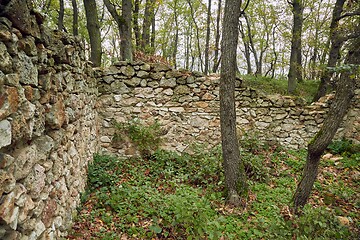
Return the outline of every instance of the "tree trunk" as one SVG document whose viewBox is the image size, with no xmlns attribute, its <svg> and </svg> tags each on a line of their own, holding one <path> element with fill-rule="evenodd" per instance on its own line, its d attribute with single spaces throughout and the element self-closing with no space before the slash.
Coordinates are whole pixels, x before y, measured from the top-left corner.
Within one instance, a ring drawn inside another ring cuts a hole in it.
<svg viewBox="0 0 360 240">
<path fill-rule="evenodd" d="M 133 57 L 132 55 L 131 30 L 132 8 L 131 4 L 131 0 L 123 0 L 122 3 L 122 15 L 120 16 L 117 12 L 113 4 L 108 0 L 103 0 L 105 5 L 107 9 L 118 25 L 120 37 L 120 50 L 121 60 L 123 60 L 132 61 Z"/>
<path fill-rule="evenodd" d="M 339 33 L 337 29 L 339 24 L 339 18 L 343 10 L 344 4 L 346 0 L 337 0 L 334 7 L 330 27 L 330 35 L 329 39 L 331 44 L 328 58 L 327 67 L 335 67 L 339 57 L 341 48 L 343 43 L 340 39 Z M 330 85 L 330 80 L 333 75 L 334 74 L 327 69 L 325 69 L 322 73 L 320 77 L 320 83 L 316 94 L 313 99 L 313 101 L 316 101 L 327 93 L 327 91 Z"/>
<path fill-rule="evenodd" d="M 101 65 L 101 39 L 100 30 L 97 12 L 96 1 L 94 0 L 84 0 L 85 11 L 86 15 L 87 24 L 87 28 L 89 35 L 90 39 L 91 53 L 90 60 L 92 61 L 93 65 L 97 67 Z"/>
<path fill-rule="evenodd" d="M 221 8 L 222 0 L 218 0 L 217 18 L 216 21 L 216 31 L 215 44 L 214 61 L 213 68 L 212 70 L 214 73 L 218 71 L 217 70 L 219 65 L 219 52 L 220 46 L 219 48 L 220 40 L 220 26 L 221 12 Z"/>
<path fill-rule="evenodd" d="M 244 16 L 246 22 L 248 38 L 249 39 L 248 46 L 249 44 L 249 48 L 250 51 L 250 48 L 253 54 L 256 66 L 256 70 L 255 75 L 261 74 L 261 69 L 259 69 L 259 61 L 257 52 L 254 45 L 252 32 L 251 31 L 251 27 L 249 19 L 245 13 Z"/>
<path fill-rule="evenodd" d="M 154 54 L 155 52 L 155 45 L 156 29 L 155 12 L 154 13 L 154 14 L 152 18 L 151 25 L 151 29 L 150 46 L 150 54 Z"/>
<path fill-rule="evenodd" d="M 120 45 L 122 60 L 130 61 L 130 63 L 133 59 L 132 48 L 132 29 L 131 25 L 132 15 L 132 0 L 123 0 L 122 3 L 122 13 L 123 23 L 121 26 L 120 31 L 121 41 Z"/>
<path fill-rule="evenodd" d="M 301 43 L 302 30 L 303 20 L 303 9 L 302 0 L 293 0 L 292 4 L 293 18 L 292 38 L 291 45 L 290 66 L 288 76 L 288 93 L 293 94 L 296 88 L 297 83 L 303 81 L 302 76 L 302 55 L 301 48 L 302 50 Z"/>
<path fill-rule="evenodd" d="M 175 69 L 177 66 L 176 58 L 177 56 L 178 41 L 179 37 L 179 30 L 177 8 L 177 0 L 174 0 L 174 10 L 173 8 L 174 14 L 175 30 L 175 34 L 174 39 L 172 53 L 172 61 L 174 65 Z"/>
<path fill-rule="evenodd" d="M 77 0 L 72 0 L 73 16 L 73 35 L 76 36 L 78 35 L 78 13 Z"/>
<path fill-rule="evenodd" d="M 243 41 L 244 47 L 244 55 L 246 60 L 247 68 L 247 74 L 250 75 L 252 74 L 252 69 L 251 60 L 250 51 L 249 42 L 247 38 L 246 37 L 245 33 L 244 28 L 241 22 L 239 24 L 239 30 L 241 37 Z"/>
<path fill-rule="evenodd" d="M 133 25 L 135 37 L 135 44 L 137 49 L 140 49 L 141 45 L 141 37 L 139 23 L 139 13 L 141 0 L 135 0 L 134 3 L 133 21 L 134 27 Z"/>
<path fill-rule="evenodd" d="M 210 29 L 211 11 L 211 5 L 212 1 L 210 0 L 208 0 L 208 6 L 206 30 L 206 35 L 205 52 L 205 63 L 204 73 L 207 74 L 208 74 L 209 70 L 209 54 L 210 48 L 209 50 L 210 34 Z"/>
<path fill-rule="evenodd" d="M 332 140 L 350 105 L 352 99 L 354 95 L 354 91 L 356 86 L 356 73 L 357 69 L 353 67 L 352 71 L 342 73 L 338 83 L 334 100 L 330 108 L 327 116 L 322 126 L 316 136 L 309 144 L 306 164 L 303 172 L 303 176 L 297 188 L 293 198 L 293 203 L 295 212 L 306 204 L 310 195 L 314 182 L 316 179 L 320 158 L 324 151 Z M 360 63 L 360 39 L 355 39 L 351 44 L 349 52 L 345 61 L 345 64 L 358 66 Z"/>
<path fill-rule="evenodd" d="M 191 0 L 187 0 L 188 3 L 190 8 L 191 16 L 193 23 L 194 23 L 196 36 L 197 44 L 198 54 L 200 67 L 198 69 L 202 71 L 203 71 L 203 65 L 202 52 L 200 46 L 200 39 L 199 28 L 196 22 L 195 15 L 192 3 L 191 4 Z"/>
<path fill-rule="evenodd" d="M 226 0 L 225 5 L 223 25 L 222 56 L 220 87 L 220 111 L 221 133 L 223 157 L 224 161 L 225 181 L 227 192 L 227 202 L 232 205 L 239 206 L 244 202 L 242 198 L 247 192 L 246 178 L 243 164 L 240 159 L 240 155 L 236 130 L 235 89 L 236 65 L 236 53 L 238 41 L 238 27 L 241 10 L 241 1 L 235 0 Z"/>
<path fill-rule="evenodd" d="M 154 19 L 154 9 L 155 1 L 153 0 L 146 0 L 144 18 L 143 24 L 142 39 L 142 50 L 147 53 L 151 52 L 150 51 L 150 29 L 152 22 L 153 17 Z"/>
<path fill-rule="evenodd" d="M 64 29 L 64 0 L 59 0 L 59 7 L 60 5 L 59 9 L 58 22 L 58 29 L 59 31 L 63 31 Z"/>
</svg>

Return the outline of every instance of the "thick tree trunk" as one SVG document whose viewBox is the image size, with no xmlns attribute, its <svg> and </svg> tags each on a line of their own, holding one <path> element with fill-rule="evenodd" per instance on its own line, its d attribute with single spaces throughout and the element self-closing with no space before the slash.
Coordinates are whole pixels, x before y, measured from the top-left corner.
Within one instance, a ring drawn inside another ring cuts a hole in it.
<svg viewBox="0 0 360 240">
<path fill-rule="evenodd" d="M 214 73 L 217 72 L 219 64 L 219 52 L 220 46 L 219 48 L 220 40 L 220 26 L 221 12 L 221 8 L 222 0 L 218 0 L 218 5 L 217 14 L 216 25 L 215 44 L 214 61 L 213 68 L 212 70 Z"/>
<path fill-rule="evenodd" d="M 312 188 L 317 175 L 317 171 L 321 155 L 332 140 L 349 107 L 354 94 L 354 90 L 356 86 L 356 77 L 353 77 L 359 74 L 356 73 L 357 69 L 353 69 L 353 72 L 346 72 L 341 74 L 340 79 L 338 83 L 334 100 L 330 108 L 327 116 L 322 126 L 316 136 L 308 145 L 308 152 L 306 164 L 304 168 L 303 176 L 297 188 L 293 198 L 293 203 L 295 211 L 305 205 L 308 200 Z M 345 64 L 358 66 L 360 63 L 360 39 L 355 39 L 351 44 L 349 52 L 346 59 Z"/>
<path fill-rule="evenodd" d="M 120 45 L 122 60 L 132 61 L 133 60 L 132 47 L 132 29 L 131 25 L 132 15 L 132 0 L 123 0 L 122 3 L 122 13 L 123 23 L 121 26 L 120 31 L 121 41 Z"/>
<path fill-rule="evenodd" d="M 293 0 L 292 4 L 293 17 L 292 40 L 291 44 L 290 65 L 288 76 L 288 93 L 293 94 L 296 88 L 297 83 L 303 81 L 302 76 L 302 55 L 301 48 L 302 50 L 301 43 L 302 30 L 303 20 L 303 7 L 302 0 Z"/>
<path fill-rule="evenodd" d="M 209 54 L 210 48 L 209 50 L 210 38 L 210 29 L 211 11 L 211 5 L 212 1 L 210 0 L 208 0 L 208 7 L 207 18 L 206 35 L 205 53 L 205 63 L 204 73 L 207 74 L 208 74 L 209 70 Z"/>
<path fill-rule="evenodd" d="M 84 0 L 85 11 L 86 15 L 87 25 L 87 29 L 89 33 L 91 50 L 91 54 L 90 59 L 92 62 L 94 66 L 100 66 L 101 64 L 101 40 L 100 29 L 97 12 L 96 1 L 94 0 Z"/>
<path fill-rule="evenodd" d="M 73 35 L 76 36 L 78 35 L 78 11 L 77 0 L 72 0 L 73 16 L 73 25 L 72 23 L 73 29 Z"/>
<path fill-rule="evenodd" d="M 225 181 L 227 192 L 227 202 L 232 205 L 239 206 L 241 205 L 243 200 L 242 197 L 247 193 L 246 178 L 243 164 L 240 159 L 240 155 L 236 130 L 235 93 L 234 95 L 235 88 L 236 66 L 236 53 L 238 41 L 238 27 L 241 10 L 241 1 L 235 0 L 226 0 L 223 25 L 222 56 L 221 70 L 220 91 L 220 112 L 222 147 L 224 163 Z"/>
</svg>

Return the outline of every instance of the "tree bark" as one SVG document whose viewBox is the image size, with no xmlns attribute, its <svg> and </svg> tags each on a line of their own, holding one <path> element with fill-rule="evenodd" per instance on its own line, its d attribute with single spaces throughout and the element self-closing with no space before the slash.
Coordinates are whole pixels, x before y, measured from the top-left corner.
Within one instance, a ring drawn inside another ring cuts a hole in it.
<svg viewBox="0 0 360 240">
<path fill-rule="evenodd" d="M 131 25 L 132 15 L 132 0 L 123 0 L 122 3 L 122 16 L 124 21 L 120 30 L 121 41 L 120 45 L 122 60 L 131 61 L 129 62 L 133 61 L 132 46 L 132 29 Z"/>
<path fill-rule="evenodd" d="M 296 213 L 298 208 L 302 208 L 307 202 L 311 192 L 314 182 L 316 179 L 320 158 L 324 151 L 332 140 L 350 105 L 352 98 L 353 98 L 356 85 L 356 79 L 360 73 L 356 73 L 357 69 L 355 68 L 348 72 L 343 72 L 337 85 L 335 97 L 327 116 L 321 128 L 313 140 L 308 144 L 308 152 L 306 162 L 303 173 L 303 176 L 297 188 L 293 198 L 293 206 Z M 360 62 L 360 40 L 359 38 L 352 41 L 345 63 L 345 64 L 359 66 Z"/>
<path fill-rule="evenodd" d="M 153 0 L 146 0 L 144 18 L 143 25 L 142 38 L 142 42 L 141 46 L 143 51 L 147 53 L 151 52 L 150 49 L 150 29 L 152 22 L 153 17 L 154 19 L 154 9 L 155 1 Z"/>
<path fill-rule="evenodd" d="M 235 0 L 226 0 L 225 4 L 223 26 L 223 37 L 221 50 L 222 52 L 221 75 L 220 84 L 220 112 L 221 132 L 222 146 L 225 176 L 225 181 L 227 192 L 227 203 L 236 206 L 240 206 L 243 202 L 243 198 L 247 191 L 246 178 L 243 164 L 240 158 L 240 155 L 236 130 L 235 89 L 235 85 L 236 69 L 237 65 L 236 61 L 238 38 L 238 29 L 239 19 L 241 12 L 241 1 Z"/>
<path fill-rule="evenodd" d="M 59 0 L 59 7 L 60 5 L 59 9 L 58 22 L 58 29 L 59 31 L 63 31 L 64 29 L 64 0 Z"/>
<path fill-rule="evenodd" d="M 132 51 L 131 34 L 131 29 L 132 9 L 132 5 L 131 0 L 123 0 L 122 3 L 122 15 L 119 15 L 116 10 L 113 4 L 108 0 L 103 0 L 106 7 L 118 25 L 120 37 L 120 50 L 121 60 L 128 61 L 132 61 L 133 59 Z"/>
<path fill-rule="evenodd" d="M 218 5 L 216 23 L 215 45 L 214 58 L 214 62 L 212 71 L 215 73 L 216 72 L 217 72 L 220 60 L 219 57 L 219 52 L 220 46 L 219 48 L 220 40 L 220 26 L 221 12 L 221 8 L 222 0 L 218 0 Z"/>
<path fill-rule="evenodd" d="M 212 1 L 210 0 L 208 0 L 208 5 L 207 18 L 206 35 L 205 52 L 205 63 L 204 73 L 207 74 L 208 74 L 209 70 L 209 54 L 210 48 L 209 50 L 210 38 L 210 29 L 211 11 L 211 5 Z"/>
<path fill-rule="evenodd" d="M 72 0 L 73 16 L 73 25 L 72 23 L 73 29 L 73 35 L 76 36 L 78 35 L 78 11 L 77 0 Z"/>
<path fill-rule="evenodd" d="M 139 13 L 141 0 L 135 0 L 134 3 L 133 21 L 133 25 L 135 37 L 135 44 L 137 49 L 140 49 L 141 47 L 141 37 L 139 23 Z"/>
<path fill-rule="evenodd" d="M 243 41 L 244 47 L 244 54 L 247 66 L 247 74 L 250 75 L 252 74 L 252 70 L 251 59 L 250 50 L 249 41 L 246 36 L 244 28 L 241 21 L 239 24 L 239 30 L 241 37 Z"/>
<path fill-rule="evenodd" d="M 92 61 L 93 65 L 97 67 L 101 65 L 101 41 L 100 28 L 98 19 L 96 1 L 94 0 L 84 0 L 85 11 L 86 15 L 87 24 L 87 28 L 89 35 L 90 39 L 91 53 L 90 60 Z"/>
<path fill-rule="evenodd" d="M 302 0 L 293 0 L 291 4 L 292 5 L 293 17 L 292 39 L 291 43 L 290 66 L 288 74 L 288 93 L 293 94 L 296 88 L 297 83 L 303 81 L 302 76 L 302 55 L 301 38 L 302 34 L 303 16 L 303 5 Z"/>
<path fill-rule="evenodd" d="M 196 22 L 195 15 L 192 3 L 191 4 L 191 0 L 187 0 L 189 7 L 190 7 L 191 17 L 195 27 L 195 29 L 197 44 L 198 54 L 200 67 L 198 69 L 202 71 L 203 71 L 203 61 L 201 51 L 202 53 L 200 46 L 200 39 L 199 28 Z"/>
<path fill-rule="evenodd" d="M 178 17 L 177 4 L 177 0 L 174 0 L 174 10 L 173 8 L 174 14 L 175 30 L 175 34 L 174 39 L 172 53 L 172 61 L 174 65 L 175 69 L 177 66 L 177 52 L 179 36 L 179 30 Z"/>
<path fill-rule="evenodd" d="M 333 75 L 333 73 L 329 71 L 328 67 L 335 67 L 339 57 L 341 48 L 343 43 L 340 38 L 339 33 L 337 29 L 339 24 L 339 19 L 343 10 L 344 4 L 346 0 L 337 0 L 333 9 L 332 18 L 330 26 L 330 35 L 329 39 L 331 44 L 329 54 L 327 65 L 328 68 L 323 71 L 320 78 L 320 83 L 316 94 L 313 99 L 313 101 L 316 101 L 326 94 L 328 89 L 330 85 L 330 80 Z"/>
</svg>

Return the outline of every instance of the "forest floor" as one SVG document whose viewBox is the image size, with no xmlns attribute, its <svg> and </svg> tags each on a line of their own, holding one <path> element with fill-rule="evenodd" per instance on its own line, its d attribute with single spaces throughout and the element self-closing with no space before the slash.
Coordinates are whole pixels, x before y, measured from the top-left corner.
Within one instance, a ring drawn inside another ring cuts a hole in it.
<svg viewBox="0 0 360 240">
<path fill-rule="evenodd" d="M 341 142 L 333 143 L 328 152 L 322 159 L 318 177 L 308 203 L 300 216 L 292 214 L 288 206 L 300 178 L 306 155 L 306 150 L 294 151 L 272 146 L 259 142 L 255 139 L 240 141 L 242 157 L 248 177 L 249 190 L 245 209 L 235 208 L 224 205 L 223 176 L 220 147 L 206 152 L 203 147 L 197 147 L 194 154 L 180 156 L 172 152 L 157 151 L 149 158 L 132 158 L 122 159 L 114 157 L 97 155 L 89 169 L 88 187 L 82 198 L 82 204 L 79 208 L 75 224 L 66 239 L 274 239 L 358 239 L 360 226 L 359 210 L 360 206 L 360 154 L 348 152 L 344 147 L 347 143 Z"/>
</svg>

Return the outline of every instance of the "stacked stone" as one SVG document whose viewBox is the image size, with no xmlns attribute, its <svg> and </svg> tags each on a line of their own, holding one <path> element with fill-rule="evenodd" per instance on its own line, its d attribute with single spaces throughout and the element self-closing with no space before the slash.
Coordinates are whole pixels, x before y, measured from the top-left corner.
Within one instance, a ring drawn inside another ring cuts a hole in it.
<svg viewBox="0 0 360 240">
<path fill-rule="evenodd" d="M 86 167 L 96 149 L 97 142 L 96 137 L 96 115 L 95 107 L 97 90 L 91 67 L 85 60 L 83 47 L 79 40 L 65 35 L 59 32 L 51 32 L 42 25 L 42 17 L 28 8 L 20 1 L 10 1 L 9 6 L 1 6 L 2 11 L 0 19 L 0 223 L 0 239 L 58 239 L 66 234 L 72 223 L 73 214 L 79 201 L 80 192 L 84 191 L 86 180 Z M 31 1 L 26 2 L 31 6 Z"/>
<path fill-rule="evenodd" d="M 135 118 L 142 120 L 146 125 L 158 121 L 165 131 L 163 148 L 180 152 L 186 151 L 191 144 L 202 143 L 212 147 L 220 143 L 219 96 L 219 75 L 204 76 L 200 73 L 173 69 L 161 63 L 150 64 L 139 62 L 132 63 L 120 62 L 103 71 L 99 70 L 97 74 L 99 90 L 102 94 L 99 98 L 99 112 L 102 117 L 101 144 L 104 150 L 132 156 L 134 150 L 130 143 L 112 145 L 112 137 L 114 133 L 113 122 L 126 122 Z M 333 95 L 328 96 L 307 107 L 304 99 L 294 97 L 275 95 L 266 95 L 252 89 L 241 86 L 241 82 L 237 79 L 236 88 L 236 100 L 237 122 L 240 136 L 243 132 L 294 149 L 304 148 L 319 129 L 329 108 Z M 351 109 L 337 135 L 338 138 L 347 137 L 359 141 L 359 99 L 359 93 L 357 93 Z"/>
</svg>

